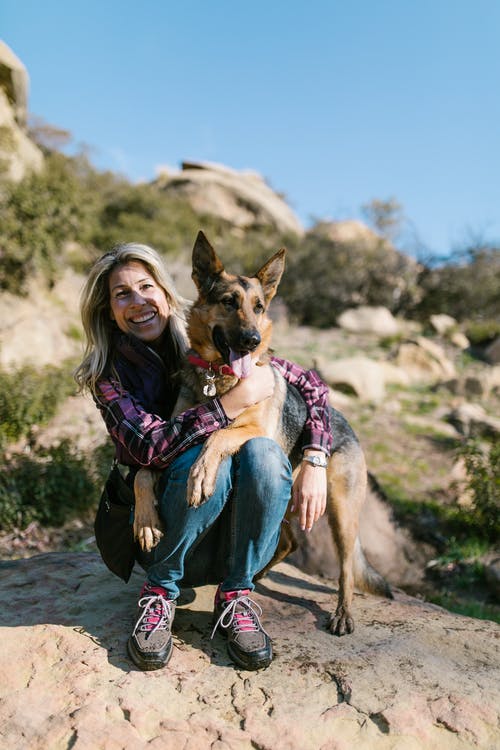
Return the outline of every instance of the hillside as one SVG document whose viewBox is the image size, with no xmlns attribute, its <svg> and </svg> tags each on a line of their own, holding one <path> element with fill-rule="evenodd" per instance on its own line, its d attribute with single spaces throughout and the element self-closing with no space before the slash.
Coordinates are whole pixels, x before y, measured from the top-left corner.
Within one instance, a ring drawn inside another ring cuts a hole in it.
<svg viewBox="0 0 500 750">
<path fill-rule="evenodd" d="M 153 184 L 132 185 L 117 175 L 99 172 L 82 156 L 68 158 L 47 143 L 61 133 L 50 126 L 29 131 L 27 71 L 5 44 L 0 46 L 0 135 L 0 219 L 2 223 L 0 282 L 0 374 L 2 385 L 0 445 L 5 457 L 0 478 L 0 548 L 8 558 L 74 545 L 92 548 L 91 517 L 109 458 L 106 436 L 92 403 L 74 394 L 70 371 L 82 353 L 78 300 L 84 272 L 105 247 L 133 237 L 154 245 L 164 256 L 179 289 L 188 299 L 195 296 L 189 268 L 190 247 L 200 226 L 208 233 L 229 268 L 252 273 L 281 245 L 287 245 L 287 268 L 271 312 L 275 320 L 274 350 L 308 367 L 314 365 L 331 387 L 332 404 L 345 413 L 355 427 L 367 455 L 371 484 L 363 533 L 368 552 L 394 584 L 481 616 L 498 616 L 498 403 L 500 388 L 498 297 L 500 250 L 475 246 L 447 265 L 425 265 L 399 251 L 379 229 L 395 219 L 388 201 L 377 232 L 356 221 L 319 221 L 306 232 L 282 196 L 276 195 L 260 175 L 206 162 L 186 162 L 178 172 L 161 174 Z M 324 521 L 309 539 L 304 537 L 293 561 L 309 572 L 335 576 L 336 567 Z"/>
</svg>

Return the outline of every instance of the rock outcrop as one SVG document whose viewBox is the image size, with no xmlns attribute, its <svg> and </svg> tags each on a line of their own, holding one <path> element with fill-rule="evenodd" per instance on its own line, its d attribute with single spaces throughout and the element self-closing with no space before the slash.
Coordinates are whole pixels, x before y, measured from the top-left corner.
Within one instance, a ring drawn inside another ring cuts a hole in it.
<svg viewBox="0 0 500 750">
<path fill-rule="evenodd" d="M 356 308 L 351 308 L 342 313 L 337 319 L 337 325 L 345 330 L 353 332 L 370 332 L 381 337 L 388 336 L 396 336 L 400 331 L 400 326 L 397 320 L 388 309 L 382 306 L 359 306 Z"/>
<path fill-rule="evenodd" d="M 464 403 L 459 405 L 447 415 L 447 419 L 457 430 L 461 434 L 467 437 L 488 437 L 496 440 L 500 434 L 500 418 L 489 416 L 480 404 L 468 403 Z"/>
<path fill-rule="evenodd" d="M 352 357 L 340 358 L 334 361 L 318 359 L 318 368 L 328 385 L 338 389 L 347 388 L 363 400 L 375 402 L 381 401 L 385 395 L 385 385 L 386 381 L 384 367 L 381 363 L 361 355 L 357 355 Z"/>
<path fill-rule="evenodd" d="M 71 333 L 80 330 L 81 326 L 77 303 L 83 282 L 83 278 L 67 269 L 51 290 L 47 290 L 39 286 L 35 280 L 33 287 L 24 298 L 5 292 L 0 293 L 0 367 L 6 369 L 15 369 L 26 364 L 31 364 L 41 367 L 48 364 L 59 365 L 64 359 L 81 356 L 82 342 Z"/>
<path fill-rule="evenodd" d="M 29 80 L 27 71 L 23 64 L 6 44 L 0 40 L 0 161 L 1 169 L 12 181 L 20 181 L 28 171 L 39 171 L 43 165 L 43 156 L 41 151 L 26 134 Z"/>
<path fill-rule="evenodd" d="M 423 336 L 419 336 L 412 340 L 404 341 L 399 347 L 394 361 L 396 365 L 405 371 L 414 382 L 435 383 L 456 377 L 456 372 L 454 364 L 446 355 L 442 347 L 435 342 Z"/>
<path fill-rule="evenodd" d="M 285 201 L 269 187 L 260 175 L 252 171 L 238 171 L 222 165 L 205 162 L 183 162 L 181 172 L 171 174 L 167 172 L 159 174 L 157 185 L 167 193 L 185 198 L 197 213 L 220 217 L 239 229 L 248 229 L 255 226 L 272 226 L 282 233 L 302 236 L 304 231 L 299 221 Z"/>
<path fill-rule="evenodd" d="M 457 616 L 397 592 L 394 601 L 359 595 L 355 597 L 356 632 L 338 639 L 325 630 L 332 594 L 332 582 L 313 578 L 284 562 L 257 585 L 256 599 L 263 607 L 266 627 L 274 640 L 275 658 L 269 669 L 253 673 L 234 668 L 226 654 L 225 643 L 219 635 L 210 641 L 213 586 L 185 592 L 175 620 L 173 657 L 166 669 L 150 673 L 139 672 L 126 657 L 125 642 L 133 623 L 136 597 L 142 581 L 142 574 L 135 571 L 128 586 L 112 576 L 94 553 L 51 554 L 0 564 L 1 619 L 0 680 L 0 747 L 22 750 L 142 750 L 207 750 L 348 750 L 463 750 L 467 748 L 495 749 L 500 743 L 499 717 L 500 697 L 499 627 L 493 623 Z"/>
</svg>

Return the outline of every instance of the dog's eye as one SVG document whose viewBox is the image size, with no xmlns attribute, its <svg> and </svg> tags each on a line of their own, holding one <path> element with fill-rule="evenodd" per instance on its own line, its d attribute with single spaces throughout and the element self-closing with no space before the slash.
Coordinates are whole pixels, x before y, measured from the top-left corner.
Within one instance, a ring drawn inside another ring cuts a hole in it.
<svg viewBox="0 0 500 750">
<path fill-rule="evenodd" d="M 226 297 L 221 300 L 222 305 L 225 307 L 230 310 L 237 309 L 238 303 L 236 298 L 234 297 Z"/>
<path fill-rule="evenodd" d="M 255 304 L 254 308 L 254 312 L 257 314 L 262 313 L 264 310 L 264 305 L 259 301 Z"/>
</svg>

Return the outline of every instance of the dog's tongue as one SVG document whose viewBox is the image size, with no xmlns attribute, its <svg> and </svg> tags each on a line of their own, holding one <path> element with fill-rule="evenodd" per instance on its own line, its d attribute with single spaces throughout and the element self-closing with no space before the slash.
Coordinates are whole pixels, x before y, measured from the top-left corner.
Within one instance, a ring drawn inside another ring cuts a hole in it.
<svg viewBox="0 0 500 750">
<path fill-rule="evenodd" d="M 236 377 L 242 379 L 248 377 L 251 371 L 251 357 L 250 353 L 243 353 L 230 350 L 229 358 L 231 367 Z"/>
</svg>

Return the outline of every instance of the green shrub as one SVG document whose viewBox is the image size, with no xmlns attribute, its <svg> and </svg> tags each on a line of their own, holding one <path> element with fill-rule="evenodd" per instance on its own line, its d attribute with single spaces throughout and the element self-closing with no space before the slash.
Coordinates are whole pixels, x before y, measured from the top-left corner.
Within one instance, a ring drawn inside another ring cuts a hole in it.
<svg viewBox="0 0 500 750">
<path fill-rule="evenodd" d="M 500 538 L 500 442 L 492 443 L 489 450 L 481 446 L 477 440 L 470 439 L 458 450 L 464 461 L 467 475 L 467 485 L 472 495 L 473 501 L 471 507 L 462 509 L 461 512 L 476 534 L 493 542 L 497 542 Z"/>
<path fill-rule="evenodd" d="M 472 247 L 452 255 L 446 262 L 438 267 L 428 267 L 421 276 L 420 283 L 423 294 L 422 299 L 415 309 L 415 315 L 426 320 L 430 314 L 446 313 L 460 321 L 471 320 L 498 320 L 498 290 L 500 286 L 500 248 L 492 247 Z"/>
<path fill-rule="evenodd" d="M 338 316 L 347 308 L 362 305 L 384 305 L 394 312 L 404 311 L 419 294 L 416 284 L 418 267 L 406 257 L 394 250 L 383 240 L 377 241 L 341 242 L 333 241 L 320 225 L 291 247 L 287 259 L 287 268 L 278 291 L 299 323 L 307 325 L 325 327 L 334 325 Z"/>
<path fill-rule="evenodd" d="M 64 399 L 75 391 L 75 385 L 73 380 L 71 363 L 67 363 L 62 369 L 50 366 L 40 369 L 30 366 L 26 366 L 13 373 L 0 371 L 0 449 L 8 443 L 29 435 L 32 426 L 45 423 L 53 416 Z"/>
<path fill-rule="evenodd" d="M 465 334 L 473 346 L 486 346 L 495 340 L 497 336 L 500 336 L 500 320 L 496 319 L 488 319 L 469 322 L 465 328 Z"/>
<path fill-rule="evenodd" d="M 123 182 L 114 185 L 112 190 L 108 190 L 102 201 L 102 208 L 99 214 L 98 227 L 92 238 L 93 245 L 99 249 L 99 254 L 116 244 L 126 242 L 138 242 L 152 246 L 161 253 L 174 255 L 192 248 L 198 229 L 203 227 L 208 234 L 218 234 L 220 230 L 220 222 L 213 217 L 199 217 L 186 200 L 166 195 L 154 184 L 143 184 L 133 185 Z"/>
<path fill-rule="evenodd" d="M 0 475 L 0 529 L 25 528 L 31 521 L 37 521 L 44 525 L 58 526 L 88 510 L 97 502 L 99 487 L 90 474 L 88 459 L 76 451 L 67 440 L 58 445 L 49 449 L 38 449 L 32 454 L 15 456 L 8 461 L 4 460 Z"/>
<path fill-rule="evenodd" d="M 4 183 L 0 201 L 0 221 L 2 228 L 0 243 L 0 254 L 2 261 L 0 268 L 0 288 L 17 294 L 26 291 L 26 280 L 35 275 L 43 277 L 51 285 L 57 279 L 61 264 L 60 260 L 64 242 L 71 240 L 85 243 L 89 241 L 95 228 L 97 195 L 89 188 L 88 179 L 91 169 L 84 160 L 69 159 L 61 154 L 53 153 L 46 157 L 45 167 L 41 173 L 31 173 L 18 183 Z"/>
</svg>

